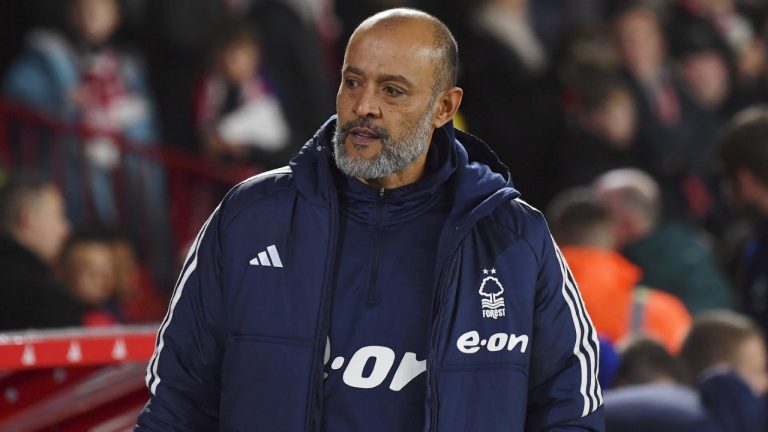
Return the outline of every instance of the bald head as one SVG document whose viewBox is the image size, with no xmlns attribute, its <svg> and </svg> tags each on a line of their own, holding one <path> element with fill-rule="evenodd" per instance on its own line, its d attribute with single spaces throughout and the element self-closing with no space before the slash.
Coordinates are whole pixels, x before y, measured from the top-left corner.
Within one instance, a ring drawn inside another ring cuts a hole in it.
<svg viewBox="0 0 768 432">
<path fill-rule="evenodd" d="M 602 202 L 608 206 L 618 223 L 618 243 L 622 245 L 633 242 L 646 236 L 657 227 L 660 221 L 662 211 L 660 190 L 655 180 L 643 171 L 636 169 L 627 168 L 608 171 L 596 179 L 593 184 L 593 188 Z"/>
<path fill-rule="evenodd" d="M 455 39 L 450 31 L 444 23 L 433 16 L 419 10 L 407 8 L 395 8 L 378 13 L 368 18 L 357 27 L 350 39 L 350 44 L 357 37 L 370 32 L 403 30 L 407 32 L 412 31 L 428 31 L 431 36 L 430 46 L 433 52 L 435 63 L 435 74 L 434 93 L 456 86 L 457 82 L 458 58 L 458 47 Z M 414 44 L 418 42 L 414 38 Z"/>
</svg>

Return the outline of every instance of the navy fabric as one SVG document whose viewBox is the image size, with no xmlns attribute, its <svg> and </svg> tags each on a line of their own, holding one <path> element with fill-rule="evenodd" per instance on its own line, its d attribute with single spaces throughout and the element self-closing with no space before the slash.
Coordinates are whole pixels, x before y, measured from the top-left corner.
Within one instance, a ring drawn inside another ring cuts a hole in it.
<svg viewBox="0 0 768 432">
<path fill-rule="evenodd" d="M 352 224 L 363 224 L 345 210 L 339 199 L 340 182 L 333 163 L 330 140 L 336 124 L 333 117 L 305 146 L 289 167 L 254 177 L 235 187 L 216 209 L 194 243 L 178 281 L 147 372 L 150 400 L 139 418 L 136 430 L 311 431 L 321 431 L 326 394 L 323 384 L 326 372 L 361 377 L 384 388 L 407 379 L 397 377 L 397 368 L 409 351 L 427 370 L 402 388 L 424 379 L 423 430 L 444 432 L 486 430 L 506 432 L 539 431 L 603 430 L 602 395 L 597 381 L 598 339 L 572 277 L 540 213 L 519 199 L 508 172 L 484 143 L 448 124 L 435 134 L 450 145 L 450 165 L 455 167 L 443 183 L 451 200 L 439 198 L 419 218 L 442 212 L 439 235 L 428 234 L 423 243 L 437 242 L 433 250 L 422 252 L 402 238 L 381 262 L 378 274 L 412 279 L 429 293 L 429 309 L 417 311 L 426 318 L 426 345 L 425 359 L 413 348 L 404 346 L 391 356 L 371 349 L 366 354 L 371 360 L 357 370 L 346 362 L 337 369 L 332 367 L 336 357 L 354 356 L 358 349 L 354 334 L 338 356 L 326 351 L 329 338 L 335 338 L 332 318 L 361 308 L 334 304 L 336 288 L 354 286 L 355 259 L 346 248 L 366 242 L 357 238 L 345 240 L 345 234 L 357 236 Z M 385 346 L 395 323 L 390 326 L 359 327 Z M 434 266 L 418 275 L 402 270 L 406 258 L 420 264 L 434 261 Z M 355 409 L 378 410 L 371 400 L 360 398 Z M 383 291 L 377 292 L 372 305 L 386 300 Z"/>
<path fill-rule="evenodd" d="M 430 146 L 425 175 L 418 183 L 382 192 L 367 186 L 356 179 L 342 176 L 340 180 L 340 208 L 345 217 L 340 218 L 340 237 L 331 315 L 330 354 L 325 366 L 327 377 L 324 384 L 323 431 L 339 432 L 370 431 L 421 431 L 424 423 L 423 399 L 426 391 L 425 366 L 432 295 L 431 272 L 435 265 L 437 242 L 450 208 L 451 200 L 445 182 L 455 169 L 455 158 L 449 157 L 450 145 L 442 134 Z M 358 374 L 349 365 L 351 359 L 368 367 Z M 365 380 L 359 378 L 372 376 L 376 369 L 387 372 L 382 377 Z M 366 355 L 377 354 L 384 358 L 371 358 Z M 342 371 L 342 362 L 348 366 Z"/>
<path fill-rule="evenodd" d="M 746 247 L 744 255 L 744 279 L 743 288 L 746 299 L 744 303 L 747 313 L 755 319 L 761 326 L 764 332 L 768 332 L 768 218 L 764 218 L 761 222 L 757 224 L 756 234 Z"/>
<path fill-rule="evenodd" d="M 709 417 L 700 400 L 699 394 L 693 389 L 679 385 L 671 384 L 647 384 L 606 391 L 605 400 L 606 431 L 611 432 L 720 432 Z M 723 429 L 732 432 L 738 432 L 737 430 Z"/>
<path fill-rule="evenodd" d="M 767 426 L 765 401 L 762 397 L 755 395 L 749 387 L 735 372 L 727 370 L 716 370 L 711 373 L 707 374 L 700 380 L 699 385 L 703 405 L 721 432 L 754 432 L 765 431 Z"/>
</svg>

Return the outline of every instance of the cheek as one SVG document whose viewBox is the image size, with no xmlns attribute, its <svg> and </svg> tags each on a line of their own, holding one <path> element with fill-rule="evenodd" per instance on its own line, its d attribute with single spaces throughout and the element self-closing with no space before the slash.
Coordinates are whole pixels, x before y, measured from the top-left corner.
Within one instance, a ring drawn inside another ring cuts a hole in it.
<svg viewBox="0 0 768 432">
<path fill-rule="evenodd" d="M 344 89 L 342 85 L 339 89 L 336 96 L 336 108 L 339 119 L 341 124 L 351 119 L 353 104 L 352 98 L 348 90 Z"/>
</svg>

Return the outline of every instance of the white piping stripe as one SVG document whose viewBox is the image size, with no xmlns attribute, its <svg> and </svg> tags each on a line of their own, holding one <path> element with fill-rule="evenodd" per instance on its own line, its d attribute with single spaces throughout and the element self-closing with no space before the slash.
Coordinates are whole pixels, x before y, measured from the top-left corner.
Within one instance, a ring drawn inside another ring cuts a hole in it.
<svg viewBox="0 0 768 432">
<path fill-rule="evenodd" d="M 148 388 L 152 377 L 156 375 L 157 368 L 156 364 L 159 353 L 159 348 L 162 343 L 162 334 L 172 316 L 172 309 L 176 303 L 172 302 L 163 320 L 156 339 L 156 345 L 155 350 L 148 364 L 145 381 Z M 208 224 L 213 216 L 220 207 L 221 202 L 212 213 L 204 224 L 190 248 L 186 257 L 184 267 L 188 269 L 187 265 L 194 254 L 196 257 L 197 250 L 202 239 L 203 234 Z M 288 174 L 292 172 L 290 166 L 286 166 L 255 175 L 239 183 L 233 189 L 242 184 L 256 178 L 277 174 Z M 188 272 L 182 271 L 177 280 L 172 296 L 175 300 L 177 297 L 177 291 L 183 285 L 182 278 Z"/>
<path fill-rule="evenodd" d="M 165 326 L 170 314 L 170 306 L 162 321 L 157 333 L 155 345 L 155 349 L 147 367 L 147 372 L 145 378 L 146 386 L 150 387 L 150 382 L 153 376 L 151 372 L 152 366 L 156 360 L 157 352 L 157 348 L 159 341 L 160 328 Z M 190 265 L 190 261 L 196 249 L 201 237 L 202 229 L 201 229 L 190 247 L 182 269 L 186 269 Z M 184 271 L 180 272 L 172 294 L 172 298 L 175 296 L 184 273 Z"/>
<path fill-rule="evenodd" d="M 172 319 L 175 308 L 183 291 L 185 285 L 188 279 L 197 266 L 198 251 L 208 226 L 214 215 L 219 211 L 220 204 L 212 213 L 201 229 L 194 249 L 194 257 L 192 262 L 185 271 L 173 296 L 171 304 L 167 313 L 167 319 L 164 324 L 160 329 L 158 333 L 158 340 L 159 342 L 154 355 L 154 364 L 150 363 L 148 367 L 152 368 L 151 374 L 154 378 L 154 382 L 149 387 L 151 394 L 156 396 L 156 390 L 161 380 L 157 371 L 161 352 L 164 346 L 164 342 L 163 337 L 166 330 Z"/>
<path fill-rule="evenodd" d="M 581 375 L 580 393 L 581 393 L 584 400 L 584 407 L 582 413 L 582 417 L 586 416 L 590 411 L 590 399 L 586 392 L 587 380 L 587 371 L 586 358 L 580 349 L 581 335 L 581 330 L 580 323 L 577 317 L 577 313 L 573 303 L 566 291 L 566 276 L 562 261 L 558 258 L 561 272 L 562 280 L 561 292 L 569 308 L 576 335 L 574 343 L 573 352 L 577 357 L 580 363 Z"/>
<path fill-rule="evenodd" d="M 577 298 L 584 315 L 591 329 L 592 336 L 591 339 L 596 353 L 599 354 L 600 344 L 598 337 L 591 318 L 582 297 L 578 294 Z M 578 289 L 578 285 L 566 262 L 566 268 L 570 282 Z M 595 378 L 597 389 L 596 395 L 601 405 L 603 402 L 599 380 Z M 595 361 L 594 365 L 595 369 L 595 377 L 599 377 L 599 361 Z M 562 252 L 558 250 L 562 258 Z M 600 356 L 595 356 L 597 360 Z M 563 260 L 565 262 L 564 257 Z"/>
<path fill-rule="evenodd" d="M 584 307 L 581 303 L 580 297 L 573 281 L 571 281 L 570 271 L 563 257 L 559 257 L 563 261 L 566 273 L 566 284 L 574 298 L 579 312 L 579 318 L 585 333 L 582 334 L 582 344 L 585 348 L 590 358 L 592 378 L 589 391 L 590 397 L 595 407 L 598 407 L 598 400 L 595 389 L 596 375 L 595 369 L 597 364 L 594 350 L 589 342 L 589 325 L 585 317 Z"/>
<path fill-rule="evenodd" d="M 598 401 L 599 401 L 598 406 L 603 403 L 602 394 L 598 378 L 599 376 L 599 353 L 600 345 L 597 333 L 582 297 L 577 295 L 578 302 L 587 322 L 588 322 L 591 329 L 591 338 L 593 345 L 589 345 L 589 341 L 584 341 L 591 353 L 593 346 L 596 353 L 593 367 L 595 371 L 593 377 L 593 384 L 597 386 L 597 390 L 593 389 L 593 393 Z M 575 292 L 578 292 L 578 286 L 566 262 L 565 266 L 570 282 L 575 287 Z M 562 252 L 560 252 L 561 256 L 562 258 Z M 564 258 L 561 259 L 565 262 Z"/>
<path fill-rule="evenodd" d="M 572 296 L 575 303 L 580 326 L 583 333 L 577 330 L 577 344 L 581 340 L 581 344 L 586 350 L 590 360 L 590 378 L 589 395 L 590 401 L 594 403 L 594 407 L 588 411 L 586 405 L 584 415 L 595 410 L 602 402 L 602 397 L 597 376 L 599 369 L 595 352 L 599 350 L 599 343 L 587 311 L 577 289 L 571 273 L 561 252 L 553 238 L 552 240 L 560 266 L 564 284 L 563 289 L 564 296 L 566 293 L 565 288 L 567 285 L 569 294 L 568 301 Z M 589 334 L 591 330 L 592 334 L 592 341 L 594 345 L 590 344 Z M 569 307 L 573 305 L 569 301 Z"/>
<path fill-rule="evenodd" d="M 595 410 L 603 403 L 602 390 L 598 380 L 599 366 L 595 352 L 599 353 L 599 342 L 590 317 L 577 288 L 575 288 L 575 283 L 559 248 L 554 240 L 550 235 L 560 265 L 563 278 L 562 292 L 572 312 L 572 317 L 577 334 L 576 345 L 581 338 L 582 346 L 586 347 L 588 353 L 592 364 L 590 368 L 592 373 L 589 399 L 587 399 L 586 392 L 582 390 L 582 394 L 585 398 L 585 410 L 583 415 L 586 415 Z M 537 209 L 518 197 L 513 200 L 537 212 Z M 575 308 L 565 289 L 567 287 L 576 300 L 577 308 Z M 580 361 L 585 360 L 582 353 L 578 350 L 578 346 L 575 346 L 574 351 Z M 588 402 L 596 400 L 599 401 L 592 409 L 588 411 Z M 582 369 L 582 379 L 586 371 L 584 363 L 581 363 Z M 588 334 L 591 328 L 592 334 L 591 338 L 593 345 L 590 344 Z M 577 319 L 573 312 L 578 309 L 579 318 Z M 580 336 L 580 330 L 584 328 L 584 334 Z M 589 322 L 589 327 L 584 321 Z M 567 277 L 570 276 L 571 280 Z"/>
</svg>

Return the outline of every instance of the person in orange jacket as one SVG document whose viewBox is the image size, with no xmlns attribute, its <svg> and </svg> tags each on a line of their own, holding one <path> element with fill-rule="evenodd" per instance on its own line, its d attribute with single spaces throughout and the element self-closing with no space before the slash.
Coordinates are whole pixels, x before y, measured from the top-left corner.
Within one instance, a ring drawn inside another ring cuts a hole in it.
<svg viewBox="0 0 768 432">
<path fill-rule="evenodd" d="M 582 295 L 587 308 L 599 333 L 616 343 L 620 343 L 629 336 L 643 334 L 658 340 L 672 353 L 677 353 L 691 324 L 691 316 L 681 301 L 673 295 L 659 290 L 639 285 L 643 271 L 616 251 L 615 223 L 609 210 L 600 202 L 592 191 L 586 188 L 575 188 L 564 191 L 553 200 L 548 215 L 554 237 L 559 244 Z"/>
</svg>

